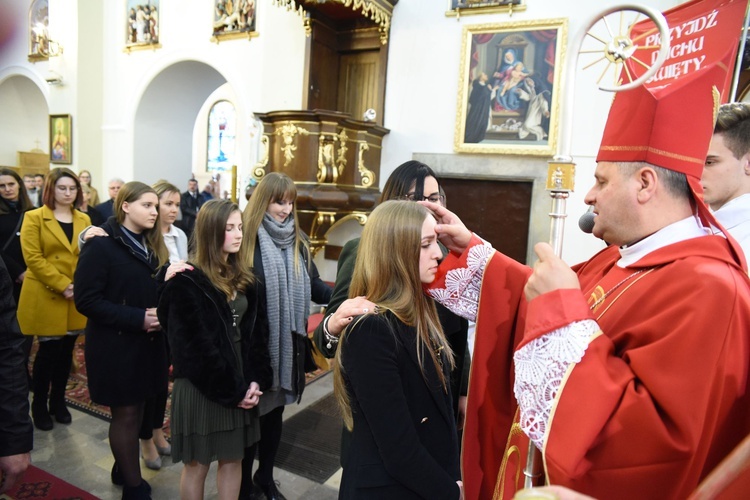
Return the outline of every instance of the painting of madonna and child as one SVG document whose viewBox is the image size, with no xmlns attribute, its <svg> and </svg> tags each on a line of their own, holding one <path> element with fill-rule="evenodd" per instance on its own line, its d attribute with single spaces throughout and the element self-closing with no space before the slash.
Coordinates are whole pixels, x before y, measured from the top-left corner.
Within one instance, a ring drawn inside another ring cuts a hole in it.
<svg viewBox="0 0 750 500">
<path fill-rule="evenodd" d="M 460 152 L 477 152 L 536 155 L 553 155 L 556 147 L 560 80 L 563 64 L 562 48 L 566 45 L 566 20 L 551 20 L 497 24 L 465 27 L 459 91 L 455 149 Z"/>
</svg>

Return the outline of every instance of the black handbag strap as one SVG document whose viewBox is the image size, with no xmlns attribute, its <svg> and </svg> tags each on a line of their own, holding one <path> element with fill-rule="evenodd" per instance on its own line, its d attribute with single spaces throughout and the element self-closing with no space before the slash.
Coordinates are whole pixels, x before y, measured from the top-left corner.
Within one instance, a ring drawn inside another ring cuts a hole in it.
<svg viewBox="0 0 750 500">
<path fill-rule="evenodd" d="M 21 212 L 21 213 L 15 228 L 7 240 L 4 244 L 0 251 L 4 252 L 7 248 L 11 242 L 18 233 L 23 221 L 25 212 Z"/>
</svg>

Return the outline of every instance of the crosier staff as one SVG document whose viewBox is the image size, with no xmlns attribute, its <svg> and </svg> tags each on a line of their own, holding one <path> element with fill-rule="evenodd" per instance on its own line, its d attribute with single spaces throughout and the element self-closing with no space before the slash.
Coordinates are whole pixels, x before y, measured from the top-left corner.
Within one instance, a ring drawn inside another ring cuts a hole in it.
<svg viewBox="0 0 750 500">
<path fill-rule="evenodd" d="M 564 121 L 560 132 L 561 138 L 558 153 L 548 164 L 548 173 L 546 187 L 552 200 L 552 208 L 550 214 L 550 244 L 558 258 L 562 255 L 567 200 L 574 189 L 575 165 L 570 154 L 572 138 L 572 112 L 574 100 L 574 83 L 579 53 L 596 52 L 603 54 L 601 58 L 585 67 L 585 69 L 601 61 L 606 61 L 606 66 L 597 84 L 613 64 L 616 80 L 613 86 L 599 85 L 600 90 L 615 92 L 629 90 L 644 84 L 662 65 L 668 56 L 670 39 L 668 26 L 665 18 L 660 12 L 652 8 L 635 4 L 625 4 L 607 9 L 593 17 L 584 24 L 585 28 L 578 33 L 571 46 L 579 49 L 568 62 L 564 97 L 562 104 Z M 622 22 L 622 11 L 635 11 L 650 18 L 658 29 L 660 34 L 660 46 L 637 45 L 640 37 L 631 40 L 629 33 L 635 22 L 624 28 Z M 524 476 L 524 488 L 538 486 L 543 476 L 541 451 L 529 439 Z M 639 77 L 635 79 L 625 63 L 631 57 L 642 66 L 648 65 L 633 56 L 639 50 L 653 50 L 659 48 L 658 54 L 651 66 Z M 606 42 L 589 31 L 600 21 L 603 21 L 612 40 Z M 596 51 L 583 51 L 581 48 L 587 35 L 604 44 L 602 48 Z M 614 35 L 605 17 L 620 11 L 620 33 Z M 624 76 L 628 78 L 629 83 L 621 84 L 620 79 Z"/>
</svg>

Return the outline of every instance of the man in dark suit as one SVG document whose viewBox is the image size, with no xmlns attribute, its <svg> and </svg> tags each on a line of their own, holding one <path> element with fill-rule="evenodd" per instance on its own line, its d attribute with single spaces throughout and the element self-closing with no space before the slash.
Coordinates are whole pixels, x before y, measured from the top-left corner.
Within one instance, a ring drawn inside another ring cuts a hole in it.
<svg viewBox="0 0 750 500">
<path fill-rule="evenodd" d="M 199 193 L 197 179 L 191 178 L 188 182 L 188 190 L 182 194 L 180 205 L 182 215 L 182 219 L 179 225 L 190 239 L 190 237 L 194 228 L 198 210 L 203 203 L 203 200 Z"/>
<path fill-rule="evenodd" d="M 93 208 L 101 214 L 105 221 L 110 217 L 114 215 L 114 202 L 120 189 L 125 182 L 119 178 L 114 178 L 109 181 L 108 187 L 109 199 Z"/>
</svg>

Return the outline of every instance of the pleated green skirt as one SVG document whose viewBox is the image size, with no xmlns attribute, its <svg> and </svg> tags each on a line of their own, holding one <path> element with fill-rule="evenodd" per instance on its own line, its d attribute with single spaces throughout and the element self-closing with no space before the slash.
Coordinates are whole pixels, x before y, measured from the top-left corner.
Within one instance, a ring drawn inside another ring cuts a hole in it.
<svg viewBox="0 0 750 500">
<path fill-rule="evenodd" d="M 234 461 L 243 459 L 245 449 L 259 440 L 260 434 L 257 407 L 250 410 L 225 407 L 208 399 L 187 379 L 179 378 L 174 381 L 172 396 L 171 421 L 170 425 L 172 436 L 172 459 L 176 462 L 190 463 L 195 461 L 206 465 L 218 460 Z"/>
</svg>

